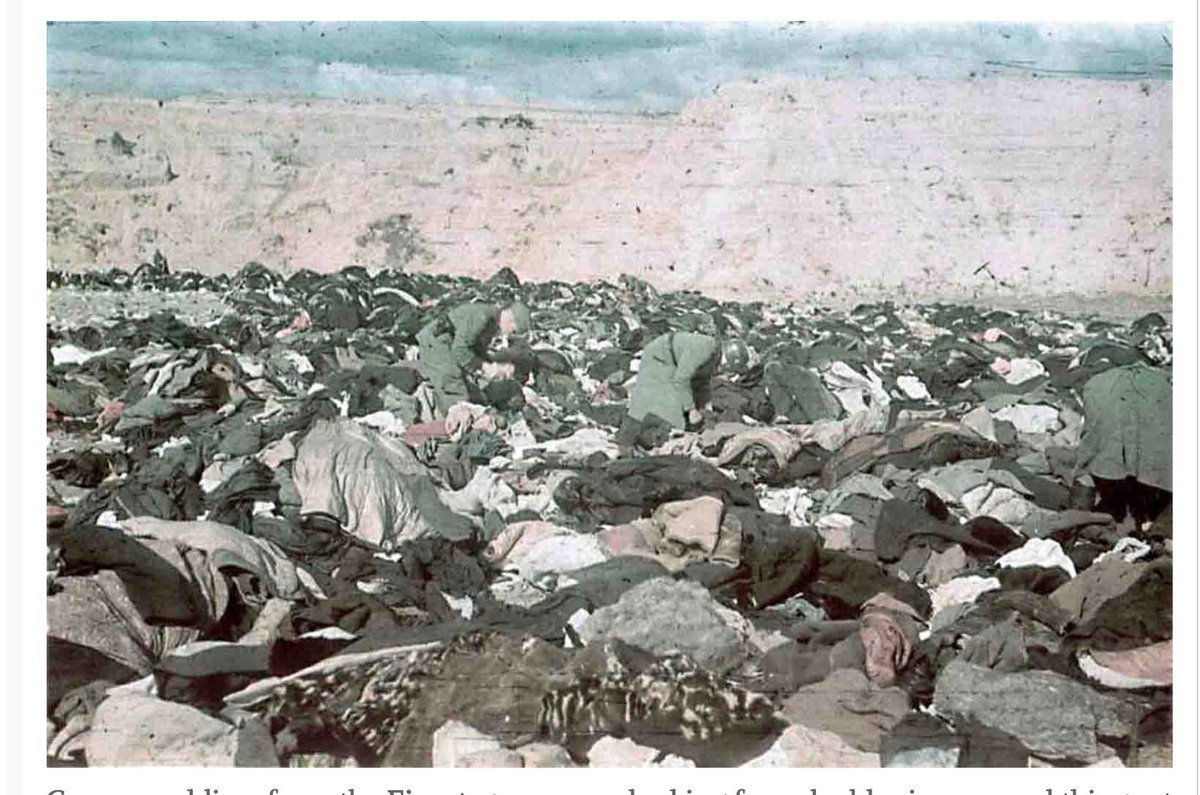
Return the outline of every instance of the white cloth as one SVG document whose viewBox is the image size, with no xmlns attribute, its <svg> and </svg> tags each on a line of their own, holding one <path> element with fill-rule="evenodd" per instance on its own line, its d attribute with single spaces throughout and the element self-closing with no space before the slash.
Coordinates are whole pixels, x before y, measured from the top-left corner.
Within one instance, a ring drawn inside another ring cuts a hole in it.
<svg viewBox="0 0 1200 795">
<path fill-rule="evenodd" d="M 54 366 L 70 364 L 84 364 L 93 359 L 104 356 L 117 350 L 114 346 L 98 351 L 90 351 L 68 344 L 51 348 Z"/>
<path fill-rule="evenodd" d="M 618 739 L 611 737 L 603 737 L 592 746 L 588 753 L 589 768 L 637 768 L 652 767 L 675 768 L 692 768 L 696 765 L 689 760 L 669 754 L 660 762 L 654 762 L 660 753 L 657 749 L 639 745 L 629 738 Z"/>
<path fill-rule="evenodd" d="M 815 503 L 814 499 L 810 496 L 808 490 L 802 487 L 796 486 L 790 488 L 774 489 L 768 488 L 759 497 L 760 508 L 767 512 L 787 516 L 793 525 L 803 525 L 807 523 L 808 513 Z"/>
<path fill-rule="evenodd" d="M 1073 578 L 1078 574 L 1073 562 L 1066 554 L 1058 542 L 1052 539 L 1033 538 L 1028 541 L 1020 548 L 1010 551 L 998 559 L 997 563 L 1003 568 L 1014 568 L 1024 566 L 1038 566 L 1046 568 L 1060 568 Z"/>
<path fill-rule="evenodd" d="M 903 375 L 896 378 L 897 385 L 907 398 L 915 400 L 928 400 L 931 396 L 923 382 L 917 377 L 910 375 Z"/>
<path fill-rule="evenodd" d="M 614 460 L 619 456 L 619 448 L 606 431 L 596 428 L 580 428 L 569 436 L 544 443 L 535 448 L 547 453 L 560 455 L 567 461 L 583 461 L 598 452 Z"/>
<path fill-rule="evenodd" d="M 547 574 L 569 573 L 607 560 L 609 555 L 595 535 L 570 533 L 545 537 L 535 543 L 516 561 L 510 557 L 506 562 L 506 567 L 515 569 L 520 576 L 532 582 Z"/>
<path fill-rule="evenodd" d="M 1034 405 L 1018 404 L 1003 408 L 993 415 L 995 419 L 1009 422 L 1019 431 L 1023 433 L 1051 433 L 1057 431 L 1060 426 L 1058 410 L 1053 407 L 1044 405 Z"/>
<path fill-rule="evenodd" d="M 944 609 L 960 604 L 970 604 L 975 602 L 981 594 L 1000 589 L 1001 585 L 998 579 L 993 577 L 988 578 L 972 575 L 951 580 L 939 586 L 931 593 L 932 613 L 935 616 Z"/>
<path fill-rule="evenodd" d="M 1148 543 L 1132 537 L 1123 537 L 1117 541 L 1112 549 L 1098 556 L 1094 562 L 1098 562 L 1112 558 L 1117 558 L 1132 563 L 1148 555 L 1153 550 Z"/>
<path fill-rule="evenodd" d="M 1005 381 L 1012 385 L 1019 385 L 1029 380 L 1047 374 L 1044 366 L 1037 359 L 1017 358 L 1009 361 L 1008 372 L 1003 376 Z"/>
<path fill-rule="evenodd" d="M 860 374 L 848 365 L 841 361 L 832 363 L 822 374 L 823 379 L 848 414 L 864 413 L 868 408 L 867 397 L 871 398 L 869 406 L 887 406 L 891 401 L 880 377 L 868 368 L 865 375 Z"/>
</svg>

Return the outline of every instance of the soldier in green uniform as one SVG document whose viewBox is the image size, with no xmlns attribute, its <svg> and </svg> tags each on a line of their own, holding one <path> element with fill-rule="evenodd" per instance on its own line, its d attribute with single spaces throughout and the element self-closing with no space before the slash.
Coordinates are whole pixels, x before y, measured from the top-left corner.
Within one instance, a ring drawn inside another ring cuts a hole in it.
<svg viewBox="0 0 1200 795">
<path fill-rule="evenodd" d="M 463 401 L 480 402 L 482 398 L 477 381 L 477 373 L 490 359 L 488 347 L 497 334 L 506 338 L 527 332 L 531 328 L 530 313 L 524 304 L 514 303 L 501 307 L 489 304 L 470 303 L 459 306 L 424 326 L 416 336 L 420 349 L 419 364 L 422 375 L 436 389 L 438 413 L 442 414 L 456 403 Z"/>
<path fill-rule="evenodd" d="M 653 414 L 674 428 L 681 429 L 700 424 L 701 418 L 700 409 L 710 402 L 711 394 L 711 380 L 722 360 L 722 349 L 717 339 L 706 334 L 686 332 L 671 332 L 655 338 L 643 349 L 638 375 L 630 396 L 628 414 L 633 420 L 643 421 Z"/>
</svg>

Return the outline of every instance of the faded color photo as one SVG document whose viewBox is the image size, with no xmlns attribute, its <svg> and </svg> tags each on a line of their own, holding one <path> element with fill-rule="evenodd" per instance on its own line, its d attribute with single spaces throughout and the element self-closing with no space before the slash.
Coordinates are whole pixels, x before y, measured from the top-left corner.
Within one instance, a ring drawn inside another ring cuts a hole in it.
<svg viewBox="0 0 1200 795">
<path fill-rule="evenodd" d="M 1170 24 L 795 23 L 53 22 L 47 28 L 47 764 L 51 766 L 394 767 L 1160 767 L 1172 765 L 1172 28 Z"/>
</svg>

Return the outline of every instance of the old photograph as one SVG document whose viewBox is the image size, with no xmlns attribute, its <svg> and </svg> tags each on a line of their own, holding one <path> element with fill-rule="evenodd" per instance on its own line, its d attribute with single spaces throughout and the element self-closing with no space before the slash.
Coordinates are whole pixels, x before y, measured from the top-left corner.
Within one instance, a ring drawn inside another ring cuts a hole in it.
<svg viewBox="0 0 1200 795">
<path fill-rule="evenodd" d="M 46 244 L 46 671 L 47 767 L 507 768 L 1160 768 L 1173 766 L 1173 25 L 1169 22 L 792 22 L 52 22 L 45 27 Z"/>
</svg>

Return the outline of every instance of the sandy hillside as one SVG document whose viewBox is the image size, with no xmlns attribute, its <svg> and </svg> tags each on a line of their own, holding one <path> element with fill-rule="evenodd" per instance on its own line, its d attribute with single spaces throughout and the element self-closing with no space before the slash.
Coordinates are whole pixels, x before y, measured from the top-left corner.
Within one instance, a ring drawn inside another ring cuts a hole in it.
<svg viewBox="0 0 1200 795">
<path fill-rule="evenodd" d="M 837 303 L 875 298 L 1022 301 L 1033 295 L 1053 305 L 1070 293 L 1087 302 L 1157 302 L 1171 290 L 1171 83 L 1009 79 L 978 81 L 806 81 L 725 87 L 674 115 L 650 117 L 511 107 L 318 101 L 156 101 L 55 95 L 48 98 L 48 259 L 55 268 L 130 267 L 160 248 L 174 267 L 214 272 L 255 260 L 284 270 L 393 265 L 481 276 L 508 265 L 526 278 L 593 279 L 631 272 L 665 288 L 696 288 L 725 297 L 788 297 Z"/>
</svg>

